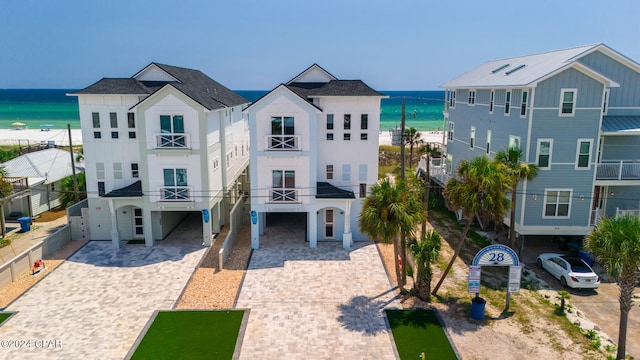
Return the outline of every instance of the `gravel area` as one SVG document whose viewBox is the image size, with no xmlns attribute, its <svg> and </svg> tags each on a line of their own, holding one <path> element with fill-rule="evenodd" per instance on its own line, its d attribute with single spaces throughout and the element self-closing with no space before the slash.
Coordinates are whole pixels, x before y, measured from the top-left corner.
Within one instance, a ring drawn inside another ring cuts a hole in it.
<svg viewBox="0 0 640 360">
<path fill-rule="evenodd" d="M 206 254 L 192 276 L 176 306 L 177 309 L 229 309 L 233 308 L 244 277 L 251 253 L 250 232 L 250 225 L 244 225 L 239 232 L 233 249 L 222 271 L 218 270 L 218 253 L 228 232 L 228 228 L 224 228 Z"/>
<path fill-rule="evenodd" d="M 79 249 L 87 243 L 87 241 L 74 240 L 68 243 L 50 256 L 44 259 L 45 265 L 45 269 L 41 271 L 37 274 L 33 275 L 28 271 L 24 273 L 14 282 L 4 287 L 0 293 L 0 308 L 4 308 L 38 282 L 62 263 Z"/>
</svg>

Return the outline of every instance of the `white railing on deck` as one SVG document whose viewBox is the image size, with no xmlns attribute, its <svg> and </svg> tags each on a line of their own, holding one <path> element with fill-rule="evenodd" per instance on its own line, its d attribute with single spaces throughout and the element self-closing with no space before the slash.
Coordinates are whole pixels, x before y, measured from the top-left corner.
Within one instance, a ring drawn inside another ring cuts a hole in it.
<svg viewBox="0 0 640 360">
<path fill-rule="evenodd" d="M 275 188 L 269 190 L 269 195 L 268 202 L 273 203 L 300 203 L 299 196 L 299 190 L 292 188 Z"/>
<path fill-rule="evenodd" d="M 267 135 L 266 138 L 266 149 L 276 151 L 297 151 L 301 150 L 300 141 L 300 136 L 296 135 Z"/>
<path fill-rule="evenodd" d="M 166 186 L 160 188 L 160 193 L 161 201 L 191 201 L 190 192 L 191 194 L 191 188 L 182 186 Z"/>
<path fill-rule="evenodd" d="M 445 184 L 446 182 L 452 175 L 448 174 L 447 175 L 446 158 L 430 158 L 429 171 L 429 176 L 437 181 L 442 184 Z M 421 157 L 421 158 L 418 164 L 418 170 L 424 174 L 426 174 L 426 166 L 427 166 L 425 157 Z"/>
<path fill-rule="evenodd" d="M 640 210 L 636 209 L 624 209 L 616 208 L 616 216 L 625 216 L 640 217 Z"/>
<path fill-rule="evenodd" d="M 161 134 L 156 134 L 156 148 L 168 148 L 170 149 L 175 148 L 179 148 L 184 149 L 189 147 L 189 135 L 184 133 L 165 133 Z"/>
<path fill-rule="evenodd" d="M 626 160 L 625 161 L 607 162 L 607 161 L 597 164 L 596 180 L 640 180 L 640 162 L 636 161 Z"/>
</svg>

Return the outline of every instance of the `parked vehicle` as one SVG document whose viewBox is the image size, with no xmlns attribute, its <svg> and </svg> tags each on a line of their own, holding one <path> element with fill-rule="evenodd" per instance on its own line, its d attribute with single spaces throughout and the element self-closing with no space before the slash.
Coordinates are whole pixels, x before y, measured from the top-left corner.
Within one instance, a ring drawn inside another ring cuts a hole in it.
<svg viewBox="0 0 640 360">
<path fill-rule="evenodd" d="M 558 279 L 563 286 L 567 286 L 572 288 L 591 289 L 595 289 L 599 287 L 600 283 L 600 278 L 585 261 L 578 257 L 552 253 L 543 253 L 538 256 L 537 261 L 537 265 L 545 270 Z"/>
</svg>

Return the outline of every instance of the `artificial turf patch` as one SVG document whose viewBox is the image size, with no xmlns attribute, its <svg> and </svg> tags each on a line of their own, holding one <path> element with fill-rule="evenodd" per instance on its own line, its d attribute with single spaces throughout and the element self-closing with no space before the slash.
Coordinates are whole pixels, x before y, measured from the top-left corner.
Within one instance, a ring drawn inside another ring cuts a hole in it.
<svg viewBox="0 0 640 360">
<path fill-rule="evenodd" d="M 417 310 L 385 310 L 389 323 L 395 341 L 396 347 L 401 359 L 420 359 L 423 352 L 426 359 L 458 359 L 435 313 L 431 310 Z"/>
<path fill-rule="evenodd" d="M 0 313 L 0 325 L 13 314 L 14 313 Z"/>
<path fill-rule="evenodd" d="M 240 310 L 224 310 L 222 311 L 181 311 L 159 312 L 144 337 L 135 351 L 131 359 L 232 359 L 244 312 Z"/>
</svg>

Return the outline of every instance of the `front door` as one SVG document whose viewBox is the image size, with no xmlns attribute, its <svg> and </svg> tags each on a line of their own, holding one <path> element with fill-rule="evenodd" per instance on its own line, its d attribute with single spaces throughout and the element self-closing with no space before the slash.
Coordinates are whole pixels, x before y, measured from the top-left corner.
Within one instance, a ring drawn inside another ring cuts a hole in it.
<svg viewBox="0 0 640 360">
<path fill-rule="evenodd" d="M 133 213 L 132 211 L 133 216 L 134 232 L 134 238 L 144 238 L 143 223 L 143 218 L 142 209 L 140 208 L 133 208 Z"/>
<path fill-rule="evenodd" d="M 325 232 L 324 237 L 327 239 L 332 239 L 335 237 L 334 232 L 334 210 L 332 209 L 326 209 L 325 211 L 324 222 L 324 226 Z"/>
</svg>

